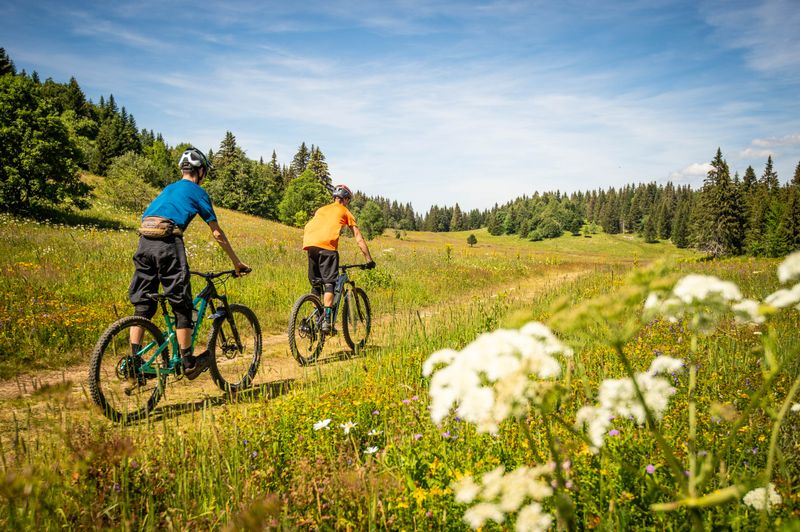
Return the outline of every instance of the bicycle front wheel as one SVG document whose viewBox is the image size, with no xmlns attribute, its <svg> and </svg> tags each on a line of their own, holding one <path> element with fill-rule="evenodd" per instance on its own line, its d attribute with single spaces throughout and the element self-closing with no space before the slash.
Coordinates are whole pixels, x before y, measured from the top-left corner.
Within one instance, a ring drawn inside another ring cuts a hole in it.
<svg viewBox="0 0 800 532">
<path fill-rule="evenodd" d="M 297 361 L 303 366 L 313 363 L 321 353 L 324 343 L 324 336 L 320 329 L 320 321 L 324 315 L 323 305 L 318 297 L 312 294 L 307 294 L 300 297 L 295 303 L 291 312 L 288 328 L 288 335 L 291 352 Z"/>
<path fill-rule="evenodd" d="M 351 350 L 355 352 L 364 348 L 370 333 L 371 325 L 371 312 L 369 300 L 365 292 L 361 289 L 356 287 L 346 292 L 343 304 L 343 318 L 342 323 L 344 339 Z"/>
<path fill-rule="evenodd" d="M 217 317 L 213 322 L 209 337 L 208 346 L 211 362 L 210 371 L 213 381 L 225 392 L 231 394 L 249 388 L 258 369 L 262 351 L 262 336 L 259 322 L 253 311 L 247 307 L 237 304 L 230 304 L 228 315 Z"/>
<path fill-rule="evenodd" d="M 164 341 L 162 332 L 152 321 L 138 316 L 123 317 L 114 323 L 102 334 L 95 347 L 90 361 L 89 386 L 91 397 L 109 419 L 116 422 L 132 422 L 140 419 L 153 409 L 163 394 L 166 383 L 166 373 L 160 373 L 168 367 L 169 350 L 165 349 L 152 363 L 150 372 L 144 373 L 139 371 L 139 366 L 152 358 Z M 133 327 L 140 328 L 143 334 L 138 353 L 139 361 L 133 356 L 130 340 L 130 332 Z"/>
</svg>

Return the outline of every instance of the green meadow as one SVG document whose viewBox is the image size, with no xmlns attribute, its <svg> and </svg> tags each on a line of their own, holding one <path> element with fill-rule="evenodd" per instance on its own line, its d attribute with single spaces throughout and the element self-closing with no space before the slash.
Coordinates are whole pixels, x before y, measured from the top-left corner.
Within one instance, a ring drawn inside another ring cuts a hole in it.
<svg viewBox="0 0 800 532">
<path fill-rule="evenodd" d="M 229 298 L 254 309 L 265 336 L 265 353 L 253 389 L 234 398 L 223 396 L 205 375 L 192 383 L 173 382 L 149 419 L 127 427 L 109 423 L 89 400 L 85 381 L 89 355 L 99 335 L 115 319 L 132 313 L 126 297 L 136 242 L 136 217 L 97 203 L 89 211 L 53 214 L 48 222 L 0 216 L 0 365 L 2 412 L 0 416 L 0 525 L 7 529 L 223 529 L 420 530 L 469 529 L 463 517 L 468 505 L 456 502 L 452 484 L 465 476 L 555 462 L 554 486 L 559 495 L 541 503 L 557 527 L 607 530 L 796 529 L 800 512 L 800 414 L 782 408 L 800 373 L 798 318 L 795 309 L 776 314 L 761 326 L 740 325 L 728 316 L 709 334 L 696 334 L 687 321 L 641 320 L 647 290 L 669 286 L 686 273 L 701 273 L 737 283 L 745 297 L 761 299 L 778 289 L 777 259 L 710 260 L 667 243 L 646 244 L 632 235 L 565 236 L 537 243 L 475 230 L 477 245 L 467 246 L 465 233 L 387 232 L 369 243 L 378 268 L 352 274 L 369 295 L 373 310 L 373 331 L 366 351 L 352 358 L 338 339 L 330 343 L 318 364 L 301 369 L 288 353 L 285 331 L 292 302 L 308 288 L 301 230 L 222 209 L 219 220 L 241 258 L 253 268 L 252 274 L 226 284 Z M 481 334 L 501 328 L 518 328 L 532 319 L 546 323 L 575 353 L 565 364 L 557 403 L 548 415 L 534 408 L 519 422 L 504 422 L 496 434 L 479 433 L 473 425 L 452 414 L 438 427 L 430 419 L 429 379 L 422 377 L 422 363 L 438 349 L 466 347 Z M 601 449 L 594 450 L 573 426 L 577 409 L 593 402 L 602 380 L 626 376 L 626 362 L 640 372 L 661 354 L 684 360 L 690 371 L 669 377 L 676 391 L 656 430 L 619 417 Z M 192 270 L 224 270 L 230 266 L 202 223 L 194 222 L 185 238 Z M 765 484 L 764 470 L 783 500 L 767 514 L 741 503 L 746 491 Z M 685 470 L 694 499 L 684 495 L 663 444 Z M 344 238 L 339 246 L 345 263 L 361 259 L 353 239 Z M 489 522 L 484 529 L 513 529 L 516 517 L 510 513 L 501 524 Z"/>
</svg>

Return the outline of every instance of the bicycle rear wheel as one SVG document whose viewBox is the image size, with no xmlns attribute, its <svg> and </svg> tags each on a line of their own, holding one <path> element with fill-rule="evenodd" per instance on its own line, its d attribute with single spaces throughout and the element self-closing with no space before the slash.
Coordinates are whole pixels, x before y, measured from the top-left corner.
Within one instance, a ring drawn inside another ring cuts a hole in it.
<svg viewBox="0 0 800 532">
<path fill-rule="evenodd" d="M 300 297 L 295 303 L 291 312 L 288 328 L 289 343 L 292 354 L 299 363 L 304 366 L 313 363 L 322 351 L 325 339 L 320 329 L 320 321 L 324 315 L 323 305 L 318 297 L 312 294 L 307 294 Z"/>
<path fill-rule="evenodd" d="M 229 315 L 216 318 L 213 323 L 208 342 L 208 347 L 211 358 L 210 373 L 216 384 L 225 392 L 233 394 L 250 386 L 259 366 L 262 349 L 262 339 L 260 325 L 253 311 L 247 307 L 237 304 L 230 304 L 229 309 Z"/>
<path fill-rule="evenodd" d="M 343 316 L 342 323 L 344 339 L 349 347 L 355 352 L 364 348 L 370 333 L 371 325 L 371 310 L 369 301 L 365 292 L 361 289 L 356 287 L 346 292 L 343 304 Z"/>
<path fill-rule="evenodd" d="M 165 349 L 152 364 L 155 373 L 140 373 L 135 366 L 129 336 L 132 327 L 141 327 L 143 334 L 139 353 L 143 361 L 149 361 L 164 342 L 163 333 L 152 321 L 136 316 L 123 317 L 114 323 L 103 333 L 95 346 L 90 360 L 89 387 L 92 399 L 109 419 L 116 422 L 132 422 L 140 419 L 153 409 L 163 394 L 166 383 L 167 374 L 160 371 L 168 368 L 169 350 Z"/>
</svg>

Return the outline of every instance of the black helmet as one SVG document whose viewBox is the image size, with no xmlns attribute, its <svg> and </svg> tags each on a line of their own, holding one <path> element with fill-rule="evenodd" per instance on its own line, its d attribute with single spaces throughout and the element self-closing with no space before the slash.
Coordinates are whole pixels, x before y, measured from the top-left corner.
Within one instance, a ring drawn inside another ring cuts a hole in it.
<svg viewBox="0 0 800 532">
<path fill-rule="evenodd" d="M 340 184 L 334 187 L 332 194 L 334 198 L 346 199 L 350 199 L 353 195 L 350 189 L 346 185 Z"/>
<path fill-rule="evenodd" d="M 181 170 L 193 170 L 201 167 L 205 169 L 206 176 L 211 168 L 211 164 L 203 153 L 198 149 L 190 146 L 181 156 L 178 164 Z"/>
</svg>

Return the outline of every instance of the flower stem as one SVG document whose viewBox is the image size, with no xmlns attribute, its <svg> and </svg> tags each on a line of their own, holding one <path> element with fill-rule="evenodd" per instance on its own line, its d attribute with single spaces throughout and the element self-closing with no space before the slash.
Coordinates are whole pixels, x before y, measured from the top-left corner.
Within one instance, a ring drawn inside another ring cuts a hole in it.
<svg viewBox="0 0 800 532">
<path fill-rule="evenodd" d="M 778 418 L 773 425 L 768 454 L 768 458 L 766 468 L 764 474 L 764 486 L 767 493 L 767 499 L 769 496 L 769 483 L 774 465 L 778 439 L 780 431 L 780 427 L 790 407 L 795 396 L 800 388 L 800 376 L 798 376 L 793 383 L 779 411 Z M 767 522 L 767 504 L 762 512 L 761 516 L 759 530 L 766 530 Z"/>
</svg>

